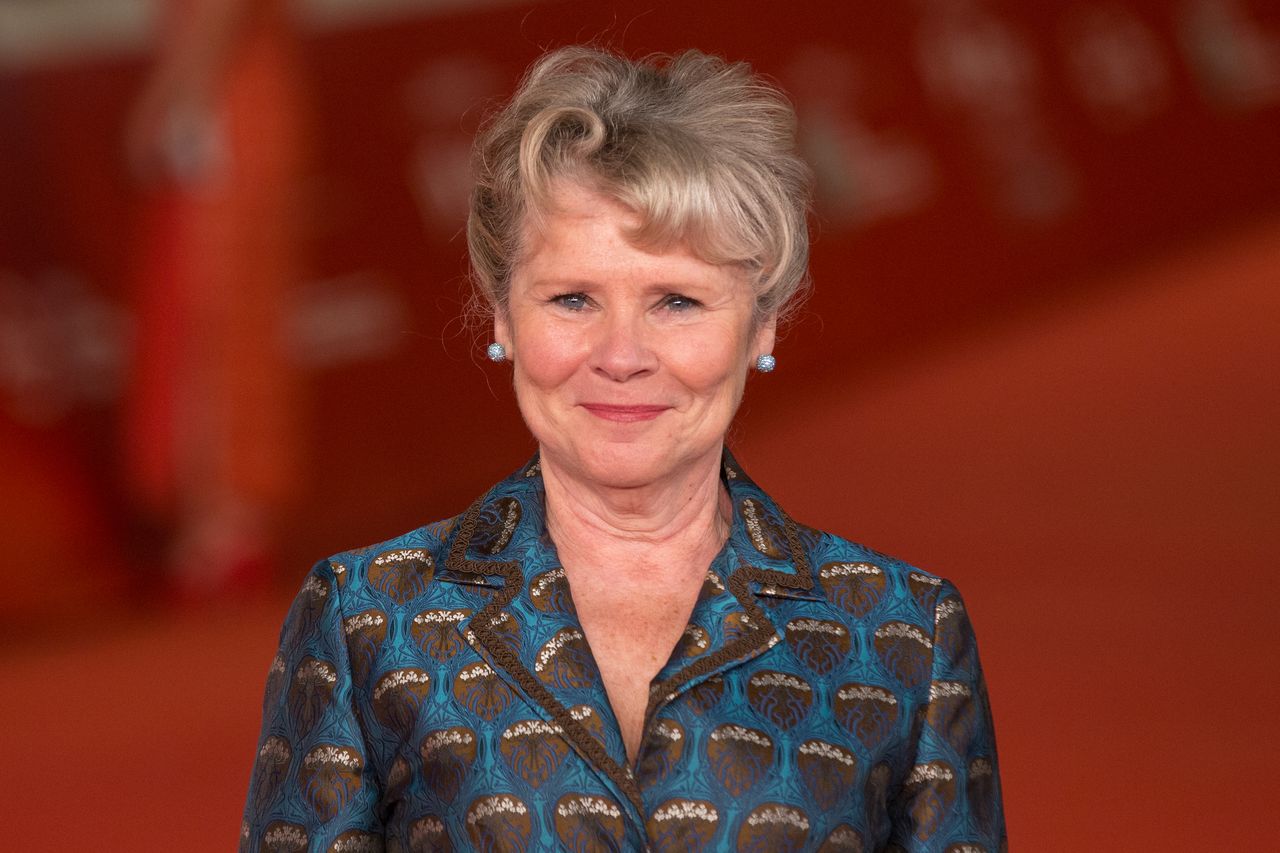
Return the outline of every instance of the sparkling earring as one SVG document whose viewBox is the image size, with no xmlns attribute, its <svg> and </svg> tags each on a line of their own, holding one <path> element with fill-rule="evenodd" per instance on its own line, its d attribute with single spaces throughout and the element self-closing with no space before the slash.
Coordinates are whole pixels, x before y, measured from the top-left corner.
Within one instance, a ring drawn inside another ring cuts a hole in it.
<svg viewBox="0 0 1280 853">
<path fill-rule="evenodd" d="M 773 371 L 777 365 L 777 360 L 772 354 L 760 354 L 756 360 L 755 365 L 757 371 L 761 373 L 767 373 Z"/>
<path fill-rule="evenodd" d="M 488 358 L 495 363 L 500 363 L 506 360 L 507 356 L 506 348 L 502 343 L 494 342 L 488 345 L 486 352 Z"/>
</svg>

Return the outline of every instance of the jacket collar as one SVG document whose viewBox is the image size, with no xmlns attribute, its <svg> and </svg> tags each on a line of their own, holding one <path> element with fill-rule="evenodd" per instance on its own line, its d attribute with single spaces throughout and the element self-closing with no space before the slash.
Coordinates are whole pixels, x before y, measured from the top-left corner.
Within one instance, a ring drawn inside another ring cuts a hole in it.
<svg viewBox="0 0 1280 853">
<path fill-rule="evenodd" d="M 627 810 L 642 828 L 644 819 L 640 789 L 628 764 L 616 720 L 610 708 L 599 672 L 578 623 L 565 577 L 545 524 L 545 494 L 537 457 L 471 505 L 454 530 L 441 578 L 493 588 L 489 603 L 457 627 L 493 670 L 543 715 L 631 808 Z M 683 640 L 652 684 L 646 722 L 675 697 L 772 648 L 782 637 L 757 597 L 813 598 L 813 572 L 795 524 L 746 474 L 725 449 L 721 474 L 733 505 L 730 536 L 712 563 Z"/>
</svg>

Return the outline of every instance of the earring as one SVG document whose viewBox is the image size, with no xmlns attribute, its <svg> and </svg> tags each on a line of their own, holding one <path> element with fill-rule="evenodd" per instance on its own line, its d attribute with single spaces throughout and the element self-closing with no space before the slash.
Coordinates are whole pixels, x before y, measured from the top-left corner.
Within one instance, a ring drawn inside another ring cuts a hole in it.
<svg viewBox="0 0 1280 853">
<path fill-rule="evenodd" d="M 756 360 L 755 365 L 757 371 L 761 373 L 767 373 L 773 371 L 777 365 L 777 360 L 772 354 L 760 354 Z"/>
<path fill-rule="evenodd" d="M 493 342 L 488 345 L 486 352 L 488 358 L 495 363 L 500 363 L 506 360 L 507 356 L 506 350 L 504 345 L 497 342 Z"/>
</svg>

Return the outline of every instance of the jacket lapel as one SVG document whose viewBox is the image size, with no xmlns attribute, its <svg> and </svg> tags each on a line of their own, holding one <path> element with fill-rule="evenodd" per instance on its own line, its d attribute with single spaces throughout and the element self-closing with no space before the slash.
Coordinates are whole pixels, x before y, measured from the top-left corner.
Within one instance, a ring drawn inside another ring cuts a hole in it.
<svg viewBox="0 0 1280 853">
<path fill-rule="evenodd" d="M 474 503 L 460 521 L 446 560 L 445 571 L 459 579 L 496 587 L 488 603 L 457 628 L 493 671 L 542 715 L 633 812 L 633 818 L 643 827 L 640 791 L 628 767 L 618 725 L 607 698 L 600 673 L 579 625 L 555 547 L 546 533 L 544 495 L 537 460 Z"/>
<path fill-rule="evenodd" d="M 545 498 L 537 459 L 474 503 L 456 526 L 441 578 L 491 588 L 489 602 L 456 628 L 496 674 L 542 714 L 626 805 L 639 826 L 644 825 L 642 794 L 627 762 L 618 727 L 599 672 L 576 617 L 564 573 L 545 526 Z M 796 526 L 744 473 L 726 449 L 722 475 L 733 505 L 732 532 L 710 568 L 683 638 L 651 686 L 646 722 L 675 697 L 759 656 L 782 640 L 762 601 L 777 597 L 814 598 L 812 572 Z"/>
<path fill-rule="evenodd" d="M 813 593 L 813 574 L 795 523 L 749 479 L 726 449 L 723 464 L 723 479 L 731 499 L 733 514 L 730 537 L 710 568 L 683 639 L 651 686 L 646 721 L 679 695 L 759 656 L 781 641 L 782 635 L 762 603 L 774 598 L 822 599 Z"/>
</svg>

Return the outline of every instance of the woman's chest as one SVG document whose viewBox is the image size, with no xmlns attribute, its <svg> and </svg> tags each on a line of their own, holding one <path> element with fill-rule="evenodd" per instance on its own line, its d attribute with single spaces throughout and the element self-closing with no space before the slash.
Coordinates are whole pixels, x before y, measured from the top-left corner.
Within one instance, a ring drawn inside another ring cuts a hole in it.
<svg viewBox="0 0 1280 853">
<path fill-rule="evenodd" d="M 682 596 L 667 590 L 660 593 L 618 595 L 615 591 L 575 594 L 576 613 L 611 708 L 620 728 L 629 764 L 634 762 L 639 753 L 646 713 L 651 697 L 651 686 L 658 674 L 671 660 L 687 628 L 697 592 L 695 587 Z"/>
<path fill-rule="evenodd" d="M 565 714 L 598 745 L 594 754 L 524 686 L 504 677 L 463 643 L 444 663 L 427 653 L 413 668 L 433 672 L 432 685 L 413 715 L 395 713 L 390 689 L 371 701 L 365 715 L 380 722 L 372 731 L 387 774 L 384 804 L 389 836 L 400 838 L 406 850 L 459 849 L 533 850 L 566 847 L 577 850 L 820 849 L 874 849 L 888 831 L 887 799 L 911 761 L 904 747 L 912 741 L 915 701 L 855 648 L 834 671 L 804 647 L 781 642 L 748 661 L 701 671 L 698 662 L 709 657 L 696 642 L 676 644 L 693 674 L 642 731 L 634 764 L 623 763 L 623 721 L 612 712 L 599 680 L 574 689 L 569 678 L 555 691 Z M 532 655 L 534 677 L 557 671 L 551 655 L 539 671 L 540 648 Z M 633 783 L 637 798 L 628 797 L 626 781 Z"/>
</svg>

